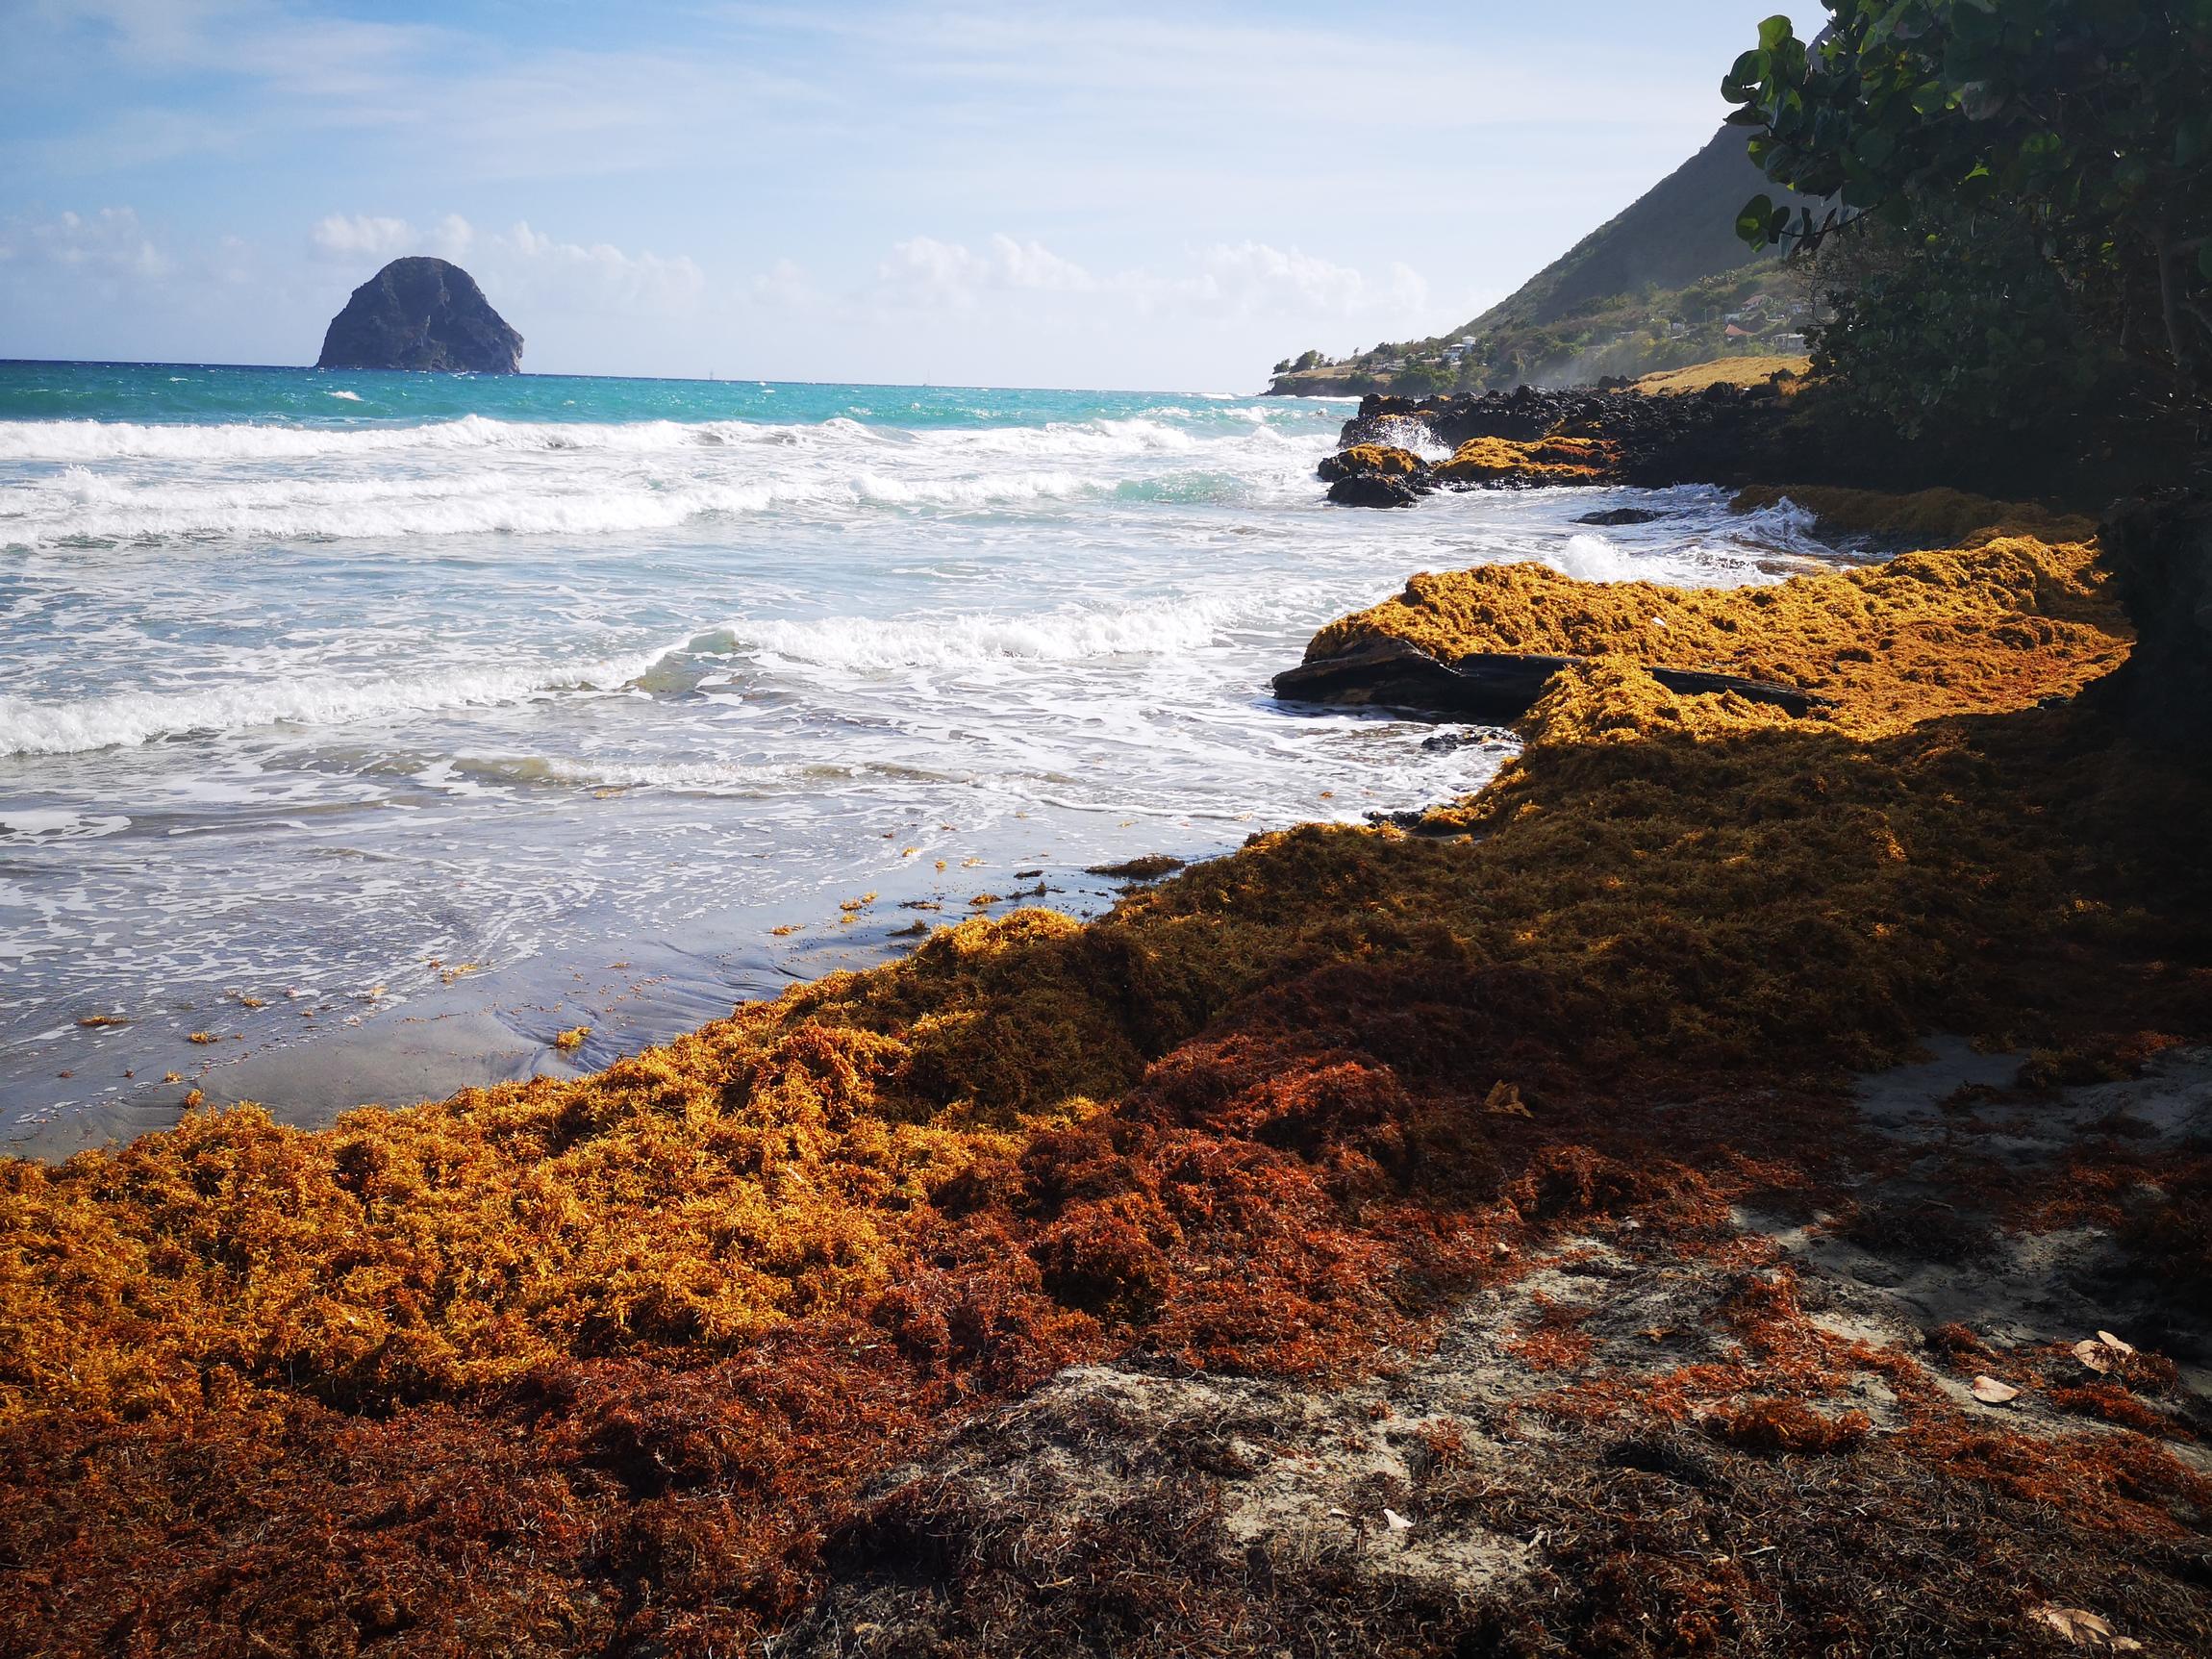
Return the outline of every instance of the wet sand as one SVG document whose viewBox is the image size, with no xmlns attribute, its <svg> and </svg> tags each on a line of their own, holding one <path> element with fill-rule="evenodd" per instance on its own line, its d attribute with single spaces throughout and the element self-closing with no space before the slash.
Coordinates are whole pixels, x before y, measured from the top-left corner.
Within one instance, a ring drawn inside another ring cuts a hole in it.
<svg viewBox="0 0 2212 1659">
<path fill-rule="evenodd" d="M 64 1022 L 39 1034 L 45 1065 L 19 1064 L 0 1084 L 0 1153 L 50 1161 L 175 1125 L 195 1091 L 202 1110 L 257 1102 L 284 1124 L 315 1130 L 361 1104 L 406 1105 L 504 1081 L 582 1075 L 728 1015 L 738 1003 L 774 998 L 794 983 L 876 965 L 911 950 L 925 935 L 912 931 L 1038 904 L 1086 917 L 1109 909 L 1125 882 L 1067 868 L 1009 870 L 982 865 L 936 871 L 926 867 L 850 912 L 840 907 L 863 895 L 829 896 L 808 914 L 736 913 L 688 940 L 611 940 L 591 949 L 537 955 L 513 964 L 426 966 L 419 985 L 289 996 L 277 988 L 176 1005 L 163 1019 L 89 1027 Z M 581 1043 L 564 1051 L 555 1039 L 588 1026 Z M 986 891 L 999 894 L 989 906 L 970 902 Z"/>
</svg>

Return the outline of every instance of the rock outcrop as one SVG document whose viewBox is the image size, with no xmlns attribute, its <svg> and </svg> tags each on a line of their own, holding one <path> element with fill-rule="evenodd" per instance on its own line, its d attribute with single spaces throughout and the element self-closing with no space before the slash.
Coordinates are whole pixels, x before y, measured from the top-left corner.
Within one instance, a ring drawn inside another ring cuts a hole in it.
<svg viewBox="0 0 2212 1659">
<path fill-rule="evenodd" d="M 410 257 L 393 261 L 355 290 L 328 329 L 316 367 L 501 374 L 519 372 L 523 339 L 490 304 L 476 281 L 457 265 L 432 257 Z"/>
</svg>

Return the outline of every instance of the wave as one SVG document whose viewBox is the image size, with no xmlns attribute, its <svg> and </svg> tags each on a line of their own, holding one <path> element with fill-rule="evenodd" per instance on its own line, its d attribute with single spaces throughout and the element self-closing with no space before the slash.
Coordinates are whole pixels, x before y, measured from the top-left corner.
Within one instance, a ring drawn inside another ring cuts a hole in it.
<svg viewBox="0 0 2212 1659">
<path fill-rule="evenodd" d="M 969 614 L 893 619 L 833 617 L 806 620 L 734 621 L 696 636 L 685 649 L 694 655 L 747 655 L 810 666 L 859 671 L 919 667 L 953 667 L 1006 661 L 1072 662 L 1101 657 L 1155 654 L 1202 648 L 1216 641 L 1236 608 L 1224 600 L 1200 600 L 1010 616 Z"/>
<path fill-rule="evenodd" d="M 763 477 L 757 482 L 676 481 L 632 474 L 567 477 L 486 471 L 458 477 L 238 479 L 176 484 L 115 481 L 74 466 L 53 480 L 0 490 L 0 546 L 47 547 L 156 539 L 253 538 L 279 540 L 374 539 L 485 534 L 602 534 L 670 529 L 698 518 L 787 508 L 842 511 L 869 508 L 977 509 L 1074 498 L 1113 488 L 1062 469 L 931 477 L 902 475 L 888 466 L 842 476 L 826 469 Z"/>
<path fill-rule="evenodd" d="M 334 726 L 368 718 L 497 706 L 563 692 L 685 692 L 696 685 L 698 658 L 743 656 L 773 666 L 847 671 L 971 666 L 997 662 L 1055 663 L 1199 649 L 1216 641 L 1234 606 L 1202 600 L 1016 616 L 958 614 L 938 617 L 731 621 L 658 650 L 575 666 L 534 664 L 503 668 L 452 668 L 364 678 L 270 675 L 249 682 L 185 691 L 127 691 L 60 703 L 0 693 L 0 757 L 53 756 L 277 726 Z"/>
<path fill-rule="evenodd" d="M 669 453 L 750 443 L 809 446 L 860 444 L 909 445 L 926 451 L 1078 457 L 1186 452 L 1211 440 L 1159 419 L 1108 417 L 1037 425 L 918 430 L 869 426 L 846 416 L 797 426 L 744 421 L 519 422 L 470 415 L 454 419 L 403 426 L 318 427 L 247 423 L 163 425 L 98 421 L 0 421 L 0 461 L 91 463 L 123 460 L 252 462 L 462 451 Z"/>
<path fill-rule="evenodd" d="M 625 688 L 667 654 L 664 652 L 559 667 L 542 665 L 506 669 L 454 669 L 360 679 L 322 676 L 276 677 L 191 691 L 118 693 L 68 702 L 43 702 L 16 695 L 0 695 L 0 757 L 62 755 L 144 744 L 161 739 L 216 734 L 281 725 L 333 725 L 383 716 L 494 706 L 559 691 L 612 691 Z"/>
</svg>

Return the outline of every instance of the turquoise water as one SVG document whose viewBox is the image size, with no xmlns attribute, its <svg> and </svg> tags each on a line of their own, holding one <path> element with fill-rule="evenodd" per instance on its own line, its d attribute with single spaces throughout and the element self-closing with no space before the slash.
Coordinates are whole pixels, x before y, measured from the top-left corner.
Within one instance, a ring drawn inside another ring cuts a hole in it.
<svg viewBox="0 0 2212 1659">
<path fill-rule="evenodd" d="M 801 945 L 1011 906 L 1022 893 L 1079 910 L 1105 900 L 1084 867 L 1153 852 L 1205 857 L 1269 826 L 1407 808 L 1479 785 L 1510 742 L 1432 743 L 1435 728 L 1383 715 L 1285 711 L 1265 691 L 1322 621 L 1393 592 L 1414 569 L 1535 557 L 1576 574 L 1721 583 L 1766 580 L 1822 553 L 1791 514 L 1732 518 L 1717 490 L 1666 491 L 1657 523 L 1599 533 L 1574 520 L 1627 491 L 1458 494 L 1399 514 L 1330 509 L 1313 476 L 1348 406 L 1209 395 L 331 373 L 295 369 L 0 364 L 0 1108 L 29 1133 L 182 1071 L 219 1097 L 232 1062 L 355 1022 L 435 1018 L 466 991 L 508 1024 L 525 1056 L 554 1028 L 591 1022 L 592 1061 L 771 984 Z M 653 1018 L 575 1005 L 563 974 L 654 953 Z M 365 1098 L 400 1088 L 364 1060 L 342 1081 Z M 409 1086 L 443 1089 L 474 1077 L 430 1067 Z"/>
</svg>

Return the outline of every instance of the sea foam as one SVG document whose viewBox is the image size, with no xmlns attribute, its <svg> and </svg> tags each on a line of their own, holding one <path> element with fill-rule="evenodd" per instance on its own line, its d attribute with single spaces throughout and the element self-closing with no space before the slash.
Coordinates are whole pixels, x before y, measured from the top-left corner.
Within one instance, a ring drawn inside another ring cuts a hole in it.
<svg viewBox="0 0 2212 1659">
<path fill-rule="evenodd" d="M 614 691 L 631 683 L 667 653 L 659 651 L 635 657 L 556 666 L 433 669 L 413 674 L 353 678 L 331 676 L 277 676 L 187 691 L 126 691 L 69 701 L 37 700 L 18 695 L 0 695 L 0 756 L 62 755 L 186 737 L 282 725 L 334 725 L 373 716 L 494 706 L 558 691 Z"/>
</svg>

